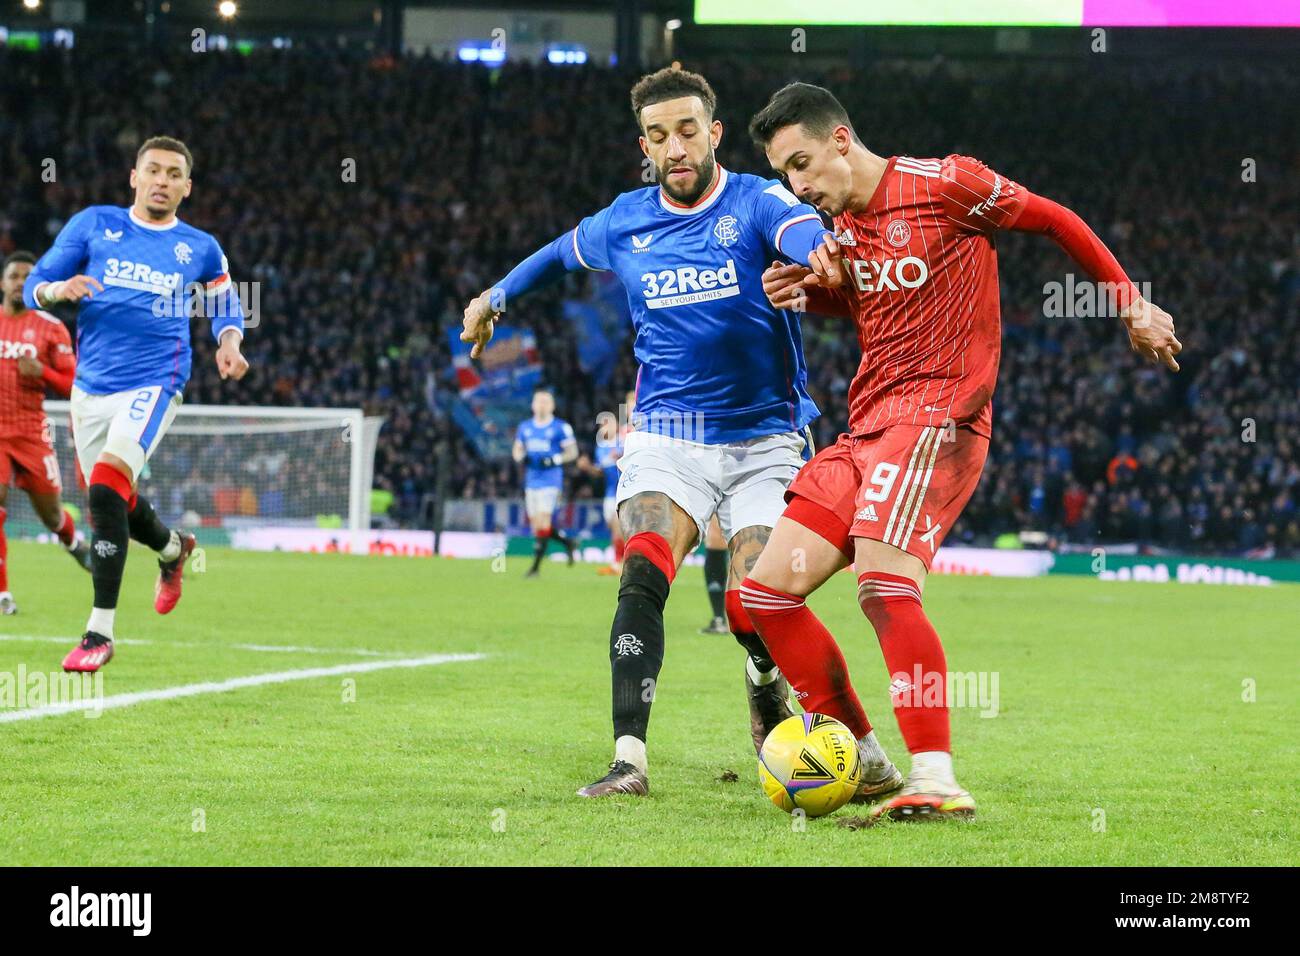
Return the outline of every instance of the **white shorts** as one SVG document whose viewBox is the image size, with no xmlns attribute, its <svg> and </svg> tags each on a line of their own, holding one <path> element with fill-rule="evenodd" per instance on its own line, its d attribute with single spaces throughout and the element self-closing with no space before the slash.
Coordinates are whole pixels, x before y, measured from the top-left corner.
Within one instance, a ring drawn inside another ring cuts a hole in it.
<svg viewBox="0 0 1300 956">
<path fill-rule="evenodd" d="M 603 498 L 603 517 L 608 526 L 611 522 L 617 515 L 617 500 L 616 496 L 613 495 Z"/>
<path fill-rule="evenodd" d="M 707 445 L 645 432 L 632 432 L 626 437 L 624 453 L 619 459 L 620 477 L 616 496 L 619 504 L 642 492 L 658 492 L 664 494 L 695 520 L 701 542 L 709 519 L 716 513 L 724 536 L 729 542 L 736 532 L 748 526 L 773 527 L 785 508 L 784 493 L 811 451 L 810 439 L 798 431 L 756 438 L 740 443 Z"/>
<path fill-rule="evenodd" d="M 525 504 L 526 512 L 530 519 L 540 514 L 545 515 L 549 518 L 559 506 L 561 489 L 557 487 L 548 488 L 525 488 Z"/>
<path fill-rule="evenodd" d="M 89 483 L 93 467 L 101 455 L 106 452 L 124 461 L 131 468 L 133 480 L 138 480 L 143 469 L 172 423 L 182 402 L 182 396 L 157 385 L 102 395 L 91 395 L 74 386 L 71 395 L 72 430 L 78 462 L 84 479 Z"/>
</svg>

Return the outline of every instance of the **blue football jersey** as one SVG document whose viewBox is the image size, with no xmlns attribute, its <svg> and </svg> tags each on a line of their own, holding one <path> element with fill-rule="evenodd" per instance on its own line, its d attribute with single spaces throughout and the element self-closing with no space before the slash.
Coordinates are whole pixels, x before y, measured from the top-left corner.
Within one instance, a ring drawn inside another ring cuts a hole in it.
<svg viewBox="0 0 1300 956">
<path fill-rule="evenodd" d="M 802 203 L 778 181 L 728 171 L 719 165 L 713 186 L 697 203 L 687 208 L 671 202 L 657 185 L 622 194 L 603 210 L 581 221 L 572 234 L 572 255 L 589 270 L 614 270 L 626 289 L 635 331 L 634 353 L 640 365 L 634 427 L 708 444 L 727 443 L 800 429 L 820 413 L 806 390 L 806 372 L 798 314 L 772 308 L 762 291 L 761 274 L 774 258 L 786 259 L 780 240 L 790 226 L 822 223 L 814 208 Z"/>
<path fill-rule="evenodd" d="M 558 488 L 563 486 L 563 467 L 558 464 L 549 468 L 534 467 L 533 456 L 548 456 L 559 459 L 565 443 L 575 441 L 574 431 L 568 423 L 554 417 L 547 424 L 539 425 L 534 419 L 527 419 L 518 426 L 516 438 L 524 447 L 526 453 L 525 488 Z"/>
<path fill-rule="evenodd" d="M 32 271 L 24 287 L 24 300 L 36 308 L 34 293 L 39 285 L 84 274 L 99 280 L 104 289 L 81 301 L 77 319 L 77 352 L 76 385 L 88 394 L 107 394 L 156 384 L 173 393 L 183 389 L 191 370 L 190 315 L 209 315 L 214 338 L 230 327 L 243 330 L 242 306 L 230 280 L 225 256 L 214 237 L 178 219 L 162 227 L 136 217 L 129 207 L 91 206 L 73 216 Z"/>
</svg>

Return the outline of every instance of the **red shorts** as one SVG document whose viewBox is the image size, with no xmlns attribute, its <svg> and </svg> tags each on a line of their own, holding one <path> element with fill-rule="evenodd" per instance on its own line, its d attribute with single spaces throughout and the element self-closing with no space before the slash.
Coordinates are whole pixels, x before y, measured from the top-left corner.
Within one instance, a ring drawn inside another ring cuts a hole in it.
<svg viewBox="0 0 1300 956">
<path fill-rule="evenodd" d="M 965 427 L 895 425 L 860 438 L 842 434 L 834 445 L 825 448 L 801 469 L 785 496 L 787 501 L 801 497 L 831 512 L 838 519 L 834 526 L 811 528 L 853 558 L 853 536 L 886 542 L 919 558 L 928 570 L 936 552 L 977 486 L 988 451 L 989 439 Z"/>
<path fill-rule="evenodd" d="M 39 435 L 33 436 L 0 438 L 0 486 L 7 486 L 12 482 L 19 488 L 34 494 L 57 494 L 61 492 L 60 473 L 55 449 Z"/>
</svg>

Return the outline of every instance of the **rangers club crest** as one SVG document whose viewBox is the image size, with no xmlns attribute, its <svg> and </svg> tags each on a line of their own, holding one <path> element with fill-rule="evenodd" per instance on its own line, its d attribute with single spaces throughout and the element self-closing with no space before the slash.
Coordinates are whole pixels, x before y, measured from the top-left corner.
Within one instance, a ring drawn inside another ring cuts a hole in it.
<svg viewBox="0 0 1300 956">
<path fill-rule="evenodd" d="M 729 246 L 739 239 L 738 222 L 734 216 L 726 215 L 721 217 L 716 221 L 713 233 L 719 244 L 725 247 Z"/>
<path fill-rule="evenodd" d="M 178 242 L 174 248 L 174 254 L 179 264 L 189 264 L 192 256 L 192 250 L 190 246 L 184 242 Z"/>
<path fill-rule="evenodd" d="M 907 246 L 911 238 L 911 229 L 909 224 L 902 219 L 894 219 L 889 222 L 885 230 L 886 241 L 895 248 L 901 248 Z"/>
</svg>

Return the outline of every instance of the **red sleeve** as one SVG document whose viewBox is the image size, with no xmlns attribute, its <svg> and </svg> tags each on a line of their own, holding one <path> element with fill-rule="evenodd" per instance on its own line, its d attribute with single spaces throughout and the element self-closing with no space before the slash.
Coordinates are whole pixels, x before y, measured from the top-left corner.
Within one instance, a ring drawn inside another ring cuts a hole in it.
<svg viewBox="0 0 1300 956">
<path fill-rule="evenodd" d="M 43 365 L 41 377 L 47 385 L 63 398 L 69 398 L 75 377 L 75 368 L 64 370 L 58 370 L 48 365 Z"/>
<path fill-rule="evenodd" d="M 68 331 L 61 321 L 52 327 L 52 333 L 48 339 L 46 360 L 43 364 L 42 379 L 52 389 L 62 397 L 69 397 L 75 376 L 75 356 Z"/>
<path fill-rule="evenodd" d="M 1141 295 L 1114 256 L 1102 241 L 1075 212 L 1051 200 L 1022 190 L 1026 200 L 1021 213 L 1011 229 L 1048 235 L 1097 282 L 1102 283 L 1107 290 L 1114 290 L 1114 302 L 1121 311 Z"/>
<path fill-rule="evenodd" d="M 943 160 L 940 167 L 941 197 L 945 213 L 961 230 L 988 233 L 998 229 L 1012 228 L 1023 211 L 1027 192 L 1022 186 L 996 172 L 980 161 L 967 156 L 951 155 Z"/>
</svg>

